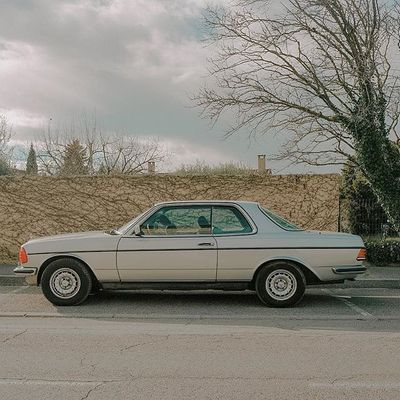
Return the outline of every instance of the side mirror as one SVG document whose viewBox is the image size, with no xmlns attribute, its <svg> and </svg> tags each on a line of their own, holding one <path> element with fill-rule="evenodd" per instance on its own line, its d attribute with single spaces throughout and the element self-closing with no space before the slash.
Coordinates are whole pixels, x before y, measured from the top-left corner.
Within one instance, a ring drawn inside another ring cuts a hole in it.
<svg viewBox="0 0 400 400">
<path fill-rule="evenodd" d="M 134 230 L 134 235 L 137 236 L 142 236 L 141 229 L 140 230 L 140 225 L 135 225 Z"/>
</svg>

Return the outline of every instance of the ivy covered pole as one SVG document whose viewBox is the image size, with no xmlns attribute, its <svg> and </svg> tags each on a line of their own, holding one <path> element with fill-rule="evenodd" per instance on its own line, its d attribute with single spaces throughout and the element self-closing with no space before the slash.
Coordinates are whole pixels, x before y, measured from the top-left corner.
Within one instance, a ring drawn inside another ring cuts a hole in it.
<svg viewBox="0 0 400 400">
<path fill-rule="evenodd" d="M 399 147 L 388 139 L 387 135 L 383 129 L 379 135 L 379 128 L 370 123 L 372 125 L 362 124 L 355 130 L 356 144 L 356 158 L 359 166 L 363 172 L 378 200 L 382 205 L 390 221 L 396 230 L 400 233 L 400 156 Z"/>
</svg>

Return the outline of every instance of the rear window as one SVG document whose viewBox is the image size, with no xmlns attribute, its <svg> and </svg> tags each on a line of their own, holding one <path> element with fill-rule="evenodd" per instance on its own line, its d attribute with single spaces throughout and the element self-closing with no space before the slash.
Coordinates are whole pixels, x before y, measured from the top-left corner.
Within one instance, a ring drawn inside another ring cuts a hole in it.
<svg viewBox="0 0 400 400">
<path fill-rule="evenodd" d="M 213 233 L 214 235 L 235 234 L 252 233 L 252 228 L 244 216 L 243 216 L 239 210 L 233 207 L 221 206 L 213 206 L 212 211 L 212 217 Z"/>
<path fill-rule="evenodd" d="M 261 211 L 270 219 L 276 224 L 282 228 L 286 230 L 295 231 L 300 231 L 304 229 L 302 229 L 298 227 L 294 224 L 286 220 L 282 217 L 262 207 L 260 207 Z"/>
</svg>

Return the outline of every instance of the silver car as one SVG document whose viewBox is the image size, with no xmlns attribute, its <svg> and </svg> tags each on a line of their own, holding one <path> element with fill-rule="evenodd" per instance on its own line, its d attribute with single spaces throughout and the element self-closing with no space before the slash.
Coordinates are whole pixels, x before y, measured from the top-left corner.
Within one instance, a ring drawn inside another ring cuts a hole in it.
<svg viewBox="0 0 400 400">
<path fill-rule="evenodd" d="M 364 243 L 359 236 L 341 233 L 305 231 L 254 202 L 236 201 L 182 201 L 157 204 L 119 229 L 45 237 L 29 241 L 21 247 L 18 267 L 13 271 L 19 275 L 25 275 L 27 283 L 41 286 L 44 294 L 49 301 L 57 305 L 76 305 L 83 302 L 92 291 L 115 289 L 170 289 L 183 290 L 198 289 L 253 290 L 264 304 L 277 307 L 293 306 L 302 299 L 307 285 L 335 283 L 354 278 L 367 270 L 361 263 L 365 258 Z"/>
</svg>

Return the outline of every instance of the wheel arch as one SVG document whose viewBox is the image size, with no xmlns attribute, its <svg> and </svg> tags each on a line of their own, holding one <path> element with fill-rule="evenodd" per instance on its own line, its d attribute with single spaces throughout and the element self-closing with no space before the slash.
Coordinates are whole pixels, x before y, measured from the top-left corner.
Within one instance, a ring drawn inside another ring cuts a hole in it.
<svg viewBox="0 0 400 400">
<path fill-rule="evenodd" d="M 289 257 L 278 257 L 265 260 L 257 267 L 253 275 L 252 280 L 250 284 L 252 289 L 254 289 L 257 276 L 262 269 L 263 268 L 277 261 L 289 262 L 296 265 L 303 273 L 305 277 L 307 285 L 314 284 L 321 282 L 319 278 L 313 270 L 301 260 L 295 258 Z"/>
<path fill-rule="evenodd" d="M 77 261 L 85 266 L 88 270 L 93 280 L 93 286 L 99 286 L 100 284 L 96 276 L 90 266 L 85 261 L 78 257 L 74 255 L 66 254 L 59 254 L 61 255 L 56 255 L 49 258 L 44 261 L 40 267 L 38 273 L 37 285 L 39 286 L 41 282 L 41 280 L 43 273 L 47 266 L 53 262 L 54 261 L 61 259 L 71 259 Z"/>
</svg>

